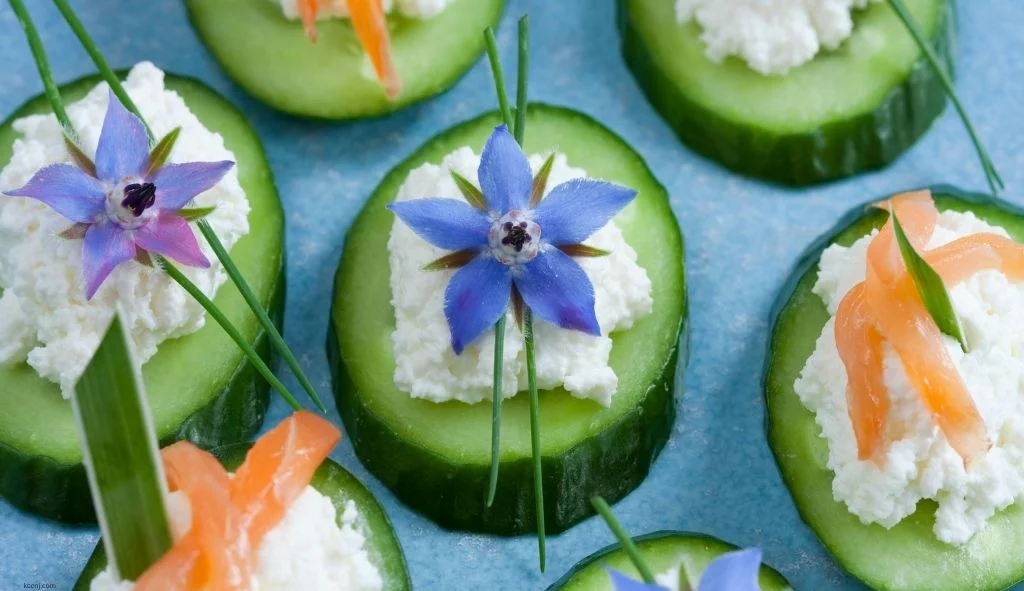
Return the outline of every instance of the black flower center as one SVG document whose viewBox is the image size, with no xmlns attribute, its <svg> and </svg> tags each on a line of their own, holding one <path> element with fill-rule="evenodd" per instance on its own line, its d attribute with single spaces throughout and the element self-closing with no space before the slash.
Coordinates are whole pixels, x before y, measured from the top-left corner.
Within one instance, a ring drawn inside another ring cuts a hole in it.
<svg viewBox="0 0 1024 591">
<path fill-rule="evenodd" d="M 532 238 L 527 231 L 528 226 L 527 222 L 523 221 L 516 224 L 509 222 L 505 222 L 504 227 L 506 234 L 501 241 L 503 245 L 512 246 L 516 252 L 521 252 L 525 244 L 532 241 Z"/>
<path fill-rule="evenodd" d="M 155 196 L 156 188 L 153 183 L 146 182 L 141 184 L 137 183 L 129 184 L 124 187 L 124 195 L 125 197 L 121 203 L 122 207 L 130 209 L 135 217 L 140 217 L 149 208 L 155 204 Z"/>
</svg>

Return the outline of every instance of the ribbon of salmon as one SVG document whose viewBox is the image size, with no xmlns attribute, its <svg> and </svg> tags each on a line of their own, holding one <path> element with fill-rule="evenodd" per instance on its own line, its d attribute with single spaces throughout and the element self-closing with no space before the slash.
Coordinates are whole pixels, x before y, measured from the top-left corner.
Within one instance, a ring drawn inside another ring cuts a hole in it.
<svg viewBox="0 0 1024 591">
<path fill-rule="evenodd" d="M 389 99 L 394 100 L 401 91 L 401 82 L 392 57 L 390 41 L 386 18 L 381 0 L 326 0 L 335 2 L 346 1 L 349 11 L 352 25 L 363 48 L 366 52 L 377 76 L 383 85 Z M 316 43 L 318 38 L 316 26 L 317 18 L 321 4 L 325 0 L 299 0 L 298 7 L 306 33 L 312 42 Z"/>
<path fill-rule="evenodd" d="M 170 490 L 186 493 L 191 511 L 191 527 L 160 560 L 147 569 L 136 584 L 135 591 L 193 591 L 201 589 L 213 589 L 229 591 L 249 589 L 255 567 L 253 550 L 258 548 L 263 536 L 283 518 L 288 508 L 311 481 L 316 470 L 341 438 L 340 431 L 325 419 L 306 411 L 299 411 L 257 440 L 232 479 L 213 455 L 188 442 L 178 442 L 161 451 Z"/>
<path fill-rule="evenodd" d="M 911 277 L 906 272 L 890 220 L 868 246 L 866 278 L 846 295 L 837 311 L 835 328 L 836 344 L 848 376 L 847 402 L 860 460 L 878 460 L 888 443 L 886 436 L 889 400 L 883 377 L 883 342 L 888 341 L 896 352 L 912 385 L 951 446 L 968 466 L 989 449 L 990 445 L 983 420 L 945 347 L 942 335 L 924 306 Z M 923 254 L 948 286 L 957 283 L 984 269 L 998 269 L 1017 279 L 1024 279 L 1024 247 L 1006 238 L 993 234 L 977 234 L 962 238 Z M 913 246 L 921 252 L 930 240 L 938 214 L 929 191 L 898 195 L 886 208 L 896 212 Z"/>
</svg>

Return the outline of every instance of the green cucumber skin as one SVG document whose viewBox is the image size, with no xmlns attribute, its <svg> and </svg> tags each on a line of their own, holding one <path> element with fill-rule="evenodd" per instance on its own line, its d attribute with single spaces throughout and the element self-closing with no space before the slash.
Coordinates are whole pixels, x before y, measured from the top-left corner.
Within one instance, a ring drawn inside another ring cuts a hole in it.
<svg viewBox="0 0 1024 591">
<path fill-rule="evenodd" d="M 366 519 L 370 529 L 369 545 L 376 560 L 375 565 L 383 576 L 386 591 L 411 591 L 412 586 L 402 548 L 389 519 L 370 491 L 345 469 L 331 460 L 326 460 L 317 471 L 312 484 L 322 494 L 331 497 L 336 507 L 349 498 L 356 501 L 361 516 Z M 104 545 L 100 541 L 95 548 L 73 588 L 73 591 L 89 591 L 91 581 L 107 567 Z M 230 471 L 242 463 L 251 444 L 239 443 L 215 449 L 213 452 Z"/>
<path fill-rule="evenodd" d="M 642 555 L 650 548 L 654 548 L 662 544 L 684 541 L 690 543 L 702 544 L 712 549 L 716 555 L 739 549 L 738 547 L 708 535 L 679 531 L 663 530 L 632 538 Z M 576 579 L 585 575 L 588 571 L 613 557 L 624 558 L 625 553 L 617 542 L 597 551 L 580 561 L 561 578 L 550 586 L 546 591 L 569 591 L 579 589 L 584 584 Z M 768 565 L 761 564 L 759 583 L 762 591 L 791 591 L 790 585 L 782 575 Z M 611 588 L 610 582 L 602 589 L 587 587 L 585 591 L 603 591 Z M 655 566 L 650 565 L 654 571 Z"/>
<path fill-rule="evenodd" d="M 536 531 L 532 460 L 501 461 L 494 503 L 487 508 L 482 494 L 489 484 L 489 465 L 460 465 L 394 436 L 386 425 L 363 404 L 344 364 L 332 321 L 329 331 L 327 347 L 337 406 L 348 435 L 361 462 L 405 504 L 447 529 L 501 535 L 517 535 Z M 676 348 L 663 367 L 661 375 L 651 386 L 638 407 L 598 435 L 558 455 L 543 457 L 545 523 L 548 534 L 556 534 L 595 514 L 589 499 L 598 494 L 614 503 L 636 488 L 646 477 L 652 464 L 667 442 L 676 414 L 673 392 L 680 348 Z M 619 445 L 622 441 L 637 442 L 633 448 Z M 607 478 L 605 474 L 615 474 L 617 478 Z"/>
<path fill-rule="evenodd" d="M 335 318 L 331 321 L 326 345 L 336 403 L 347 433 L 361 462 L 406 504 L 446 529 L 504 535 L 517 535 L 536 531 L 532 465 L 529 455 L 501 461 L 497 491 L 491 508 L 484 505 L 490 468 L 488 463 L 462 462 L 416 442 L 403 439 L 367 401 L 373 392 L 361 392 L 352 378 L 358 368 L 347 367 Z M 624 412 L 585 440 L 543 456 L 545 507 L 545 522 L 548 533 L 559 533 L 595 513 L 588 499 L 596 493 L 615 503 L 643 482 L 657 456 L 667 442 L 676 416 L 674 391 L 682 391 L 681 383 L 687 355 L 687 296 L 680 266 L 679 314 L 661 331 L 672 334 L 672 348 L 657 352 L 661 360 L 632 409 Z M 599 129 L 624 147 L 629 148 L 618 136 L 593 119 L 577 112 L 541 104 L 530 104 L 530 116 L 563 118 Z M 440 139 L 497 118 L 493 112 L 446 131 L 424 145 L 424 150 Z M 334 299 L 337 306 L 346 253 L 356 252 L 349 231 L 339 268 Z M 683 243 L 674 219 L 673 229 L 679 242 L 658 255 L 683 261 Z M 392 176 L 418 157 L 416 153 L 390 173 L 381 186 L 387 186 Z M 644 164 L 644 171 L 665 198 L 664 188 L 655 181 Z M 544 411 L 545 392 L 541 392 L 541 415 Z M 630 153 L 642 164 L 635 152 Z"/>
<path fill-rule="evenodd" d="M 863 236 L 886 221 L 884 213 L 858 206 L 841 218 L 837 225 L 807 248 L 773 306 L 763 382 L 766 400 L 766 432 L 773 455 L 803 521 L 811 528 L 840 565 L 853 576 L 879 591 L 999 591 L 1024 580 L 1024 558 L 1013 559 L 1014 553 L 999 550 L 1019 547 L 1024 541 L 1024 510 L 1019 503 L 993 516 L 985 530 L 977 534 L 963 549 L 938 543 L 933 534 L 934 504 L 925 503 L 890 531 L 877 525 L 865 526 L 831 495 L 832 472 L 824 465 L 827 448 L 814 423 L 813 414 L 804 407 L 793 391 L 794 372 L 807 360 L 824 325 L 824 320 L 812 326 L 789 327 L 798 320 L 794 311 L 811 303 L 827 320 L 827 312 L 818 297 L 809 291 L 817 275 L 817 267 L 822 251 L 838 239 Z M 983 212 L 997 220 L 1017 241 L 1024 241 L 1024 208 L 987 194 L 970 192 L 946 185 L 930 187 L 939 208 Z M 817 487 L 800 486 L 804 479 Z M 817 447 L 807 450 L 808 439 Z"/>
<path fill-rule="evenodd" d="M 285 74 L 289 79 L 288 87 L 294 91 L 283 93 L 269 85 L 261 84 L 260 77 L 266 75 L 267 69 L 279 67 L 286 59 L 272 53 L 265 55 L 260 67 L 254 68 L 239 63 L 217 42 L 218 34 L 223 34 L 217 23 L 204 23 L 203 16 L 214 3 L 227 0 L 184 0 L 190 23 L 200 39 L 230 78 L 260 101 L 277 110 L 294 116 L 312 119 L 338 121 L 381 117 L 442 94 L 455 85 L 468 71 L 484 52 L 485 45 L 482 33 L 486 26 L 497 27 L 504 12 L 505 0 L 497 0 L 489 21 L 478 26 L 478 33 L 472 37 L 472 46 L 458 55 L 445 57 L 457 62 L 454 67 L 439 68 L 433 63 L 433 78 L 426 84 L 417 83 L 412 91 L 407 85 L 395 100 L 387 99 L 382 90 L 370 93 L 363 88 L 353 92 L 357 96 L 354 100 L 344 91 L 336 92 L 338 100 L 322 100 L 306 96 L 306 92 L 294 92 L 295 88 L 303 86 L 313 88 L 318 86 L 316 79 L 323 73 L 315 72 L 302 76 L 301 68 L 291 67 Z M 339 78 L 345 76 L 347 84 L 338 86 L 363 87 L 368 82 L 362 71 L 339 71 Z M 301 24 L 297 21 L 293 25 L 295 37 L 307 43 Z M 338 90 L 336 86 L 326 85 L 324 95 Z M 240 6 L 245 10 L 247 0 L 240 0 Z M 495 0 L 466 0 L 470 2 L 491 2 Z M 320 22 L 321 27 L 333 25 L 329 22 Z M 311 55 L 308 59 L 325 59 L 321 54 L 320 58 Z M 457 5 L 449 10 L 460 9 Z M 396 19 L 400 22 L 410 19 Z M 389 21 L 397 20 L 389 16 Z"/>
<path fill-rule="evenodd" d="M 699 153 L 738 173 L 792 186 L 805 186 L 842 178 L 866 171 L 882 168 L 896 159 L 922 136 L 941 113 L 946 102 L 944 86 L 925 58 L 920 58 L 902 85 L 893 88 L 873 111 L 850 119 L 829 122 L 810 133 L 779 134 L 768 130 L 756 130 L 733 122 L 689 99 L 657 65 L 634 28 L 628 7 L 630 0 L 618 0 L 618 17 L 624 58 L 648 100 L 685 144 Z M 933 46 L 947 72 L 952 76 L 955 62 L 956 28 L 954 5 L 951 0 L 945 5 Z"/>
<path fill-rule="evenodd" d="M 95 516 L 83 463 L 63 463 L 48 457 L 26 453 L 0 441 L 0 497 L 19 509 L 47 518 L 71 524 L 94 524 Z M 262 426 L 270 400 L 270 386 L 244 357 L 234 371 L 227 385 L 205 406 L 197 410 L 187 418 L 171 433 L 161 439 L 161 446 L 187 438 L 206 450 L 248 439 L 254 436 Z M 283 258 L 267 310 L 278 329 L 283 330 L 284 308 L 286 297 L 285 267 Z M 264 331 L 260 330 L 253 344 L 263 360 L 273 367 L 277 358 Z M 41 97 L 36 96 L 28 100 L 0 125 L 4 128 L 32 111 L 32 107 Z M 68 89 L 94 86 L 102 80 L 98 75 L 90 75 L 61 86 L 62 94 L 68 94 Z M 212 89 L 192 78 L 167 74 L 168 78 L 189 82 L 220 98 Z M 127 73 L 122 71 L 117 74 L 123 78 Z M 234 289 L 231 285 L 225 284 L 224 289 Z"/>
</svg>

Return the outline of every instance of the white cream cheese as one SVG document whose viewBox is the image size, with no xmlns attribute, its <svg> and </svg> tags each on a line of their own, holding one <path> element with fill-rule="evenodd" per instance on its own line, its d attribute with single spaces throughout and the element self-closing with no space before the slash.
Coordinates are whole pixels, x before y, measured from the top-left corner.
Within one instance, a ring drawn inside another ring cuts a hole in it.
<svg viewBox="0 0 1024 591">
<path fill-rule="evenodd" d="M 933 499 L 938 503 L 934 533 L 939 540 L 949 544 L 963 544 L 983 528 L 991 515 L 1015 502 L 1024 492 L 1024 305 L 1024 282 L 1013 282 L 997 270 L 982 271 L 951 289 L 952 302 L 962 322 L 971 350 L 965 355 L 955 340 L 945 336 L 946 347 L 985 421 L 993 448 L 967 472 L 960 457 L 955 453 L 922 404 L 893 349 L 886 343 L 884 380 L 891 399 L 889 435 L 891 440 L 882 465 L 857 459 L 857 447 L 846 403 L 847 375 L 836 348 L 833 317 L 827 323 L 794 388 L 804 405 L 813 412 L 829 448 L 827 465 L 835 474 L 832 495 L 865 523 L 877 523 L 890 528 L 915 511 L 920 499 Z M 814 292 L 822 298 L 832 316 L 845 294 L 865 277 L 866 249 L 871 237 L 864 237 L 848 248 L 833 245 L 824 251 Z M 1001 228 L 990 226 L 969 213 L 941 212 L 929 250 L 963 236 L 981 232 L 1007 233 Z"/>
<path fill-rule="evenodd" d="M 396 218 L 389 242 L 392 300 L 397 322 L 392 341 L 396 364 L 394 383 L 413 397 L 439 402 L 451 400 L 473 403 L 492 399 L 494 341 L 493 330 L 486 333 L 457 356 L 451 348 L 450 333 L 443 311 L 444 293 L 453 271 L 423 271 L 424 265 L 448 253 L 428 244 Z M 587 240 L 586 244 L 612 252 L 609 256 L 577 259 L 595 287 L 597 317 L 602 333 L 598 338 L 538 321 L 535 325 L 538 387 L 546 389 L 562 386 L 575 397 L 592 399 L 607 407 L 617 387 L 617 377 L 608 362 L 612 344 L 609 333 L 630 328 L 636 320 L 650 313 L 653 304 L 651 283 L 646 271 L 636 263 L 636 253 L 627 243 L 613 220 Z M 440 165 L 426 164 L 411 172 L 397 194 L 397 201 L 435 197 L 463 199 L 449 173 L 452 169 L 476 184 L 480 157 L 466 146 L 446 156 Z M 507 398 L 528 387 L 522 336 L 510 312 L 505 334 L 503 392 Z M 555 158 L 548 182 L 548 190 L 568 180 L 587 176 L 584 170 L 570 167 L 561 153 Z M 542 166 L 545 156 L 534 155 L 529 158 L 534 174 Z M 619 215 L 630 215 L 632 205 Z"/>
<path fill-rule="evenodd" d="M 436 16 L 456 0 L 383 0 L 384 10 L 389 13 L 395 10 L 404 16 L 421 19 L 428 19 Z M 318 19 L 341 18 L 347 18 L 350 14 L 346 0 L 319 0 Z M 269 0 L 280 5 L 285 16 L 290 19 L 300 19 L 299 4 L 300 0 Z"/>
<path fill-rule="evenodd" d="M 668 591 L 680 591 L 680 577 L 682 570 L 681 565 L 678 565 L 655 575 L 655 581 L 657 585 Z"/>
<path fill-rule="evenodd" d="M 735 55 L 747 62 L 753 70 L 766 75 L 781 75 L 813 59 L 822 49 L 833 50 L 851 36 L 853 28 L 852 10 L 865 8 L 868 4 L 879 0 L 676 0 L 676 14 L 679 22 L 684 23 L 694 20 L 702 27 L 701 40 L 705 43 L 707 57 L 719 63 L 729 56 Z"/>
<path fill-rule="evenodd" d="M 152 358 L 161 342 L 195 332 L 204 325 L 204 310 L 163 272 L 131 261 L 118 267 L 91 301 L 86 301 L 82 277 L 82 241 L 61 239 L 56 235 L 72 223 L 37 200 L 0 195 L 0 346 L 0 365 L 26 362 L 43 378 L 60 384 L 66 397 L 83 371 L 118 304 L 124 312 L 124 322 L 142 362 Z M 164 89 L 164 73 L 146 61 L 133 67 L 124 85 L 158 138 L 180 125 L 183 130 L 168 161 L 173 162 L 236 160 L 219 135 L 205 128 L 177 93 Z M 53 116 L 31 116 L 15 121 L 13 127 L 21 136 L 14 142 L 12 159 L 0 174 L 0 192 L 21 187 L 40 169 L 49 164 L 69 161 L 59 125 Z M 197 197 L 196 206 L 217 206 L 206 219 L 228 249 L 248 232 L 249 203 L 239 182 L 237 170 L 232 168 L 218 185 Z M 108 87 L 104 82 L 67 108 L 87 155 L 94 156 L 107 107 Z M 183 272 L 206 294 L 212 296 L 227 278 L 221 265 L 202 239 L 198 240 L 212 265 L 209 269 L 182 268 Z"/>
<path fill-rule="evenodd" d="M 380 591 L 385 584 L 366 547 L 365 524 L 353 500 L 346 501 L 339 525 L 335 508 L 330 499 L 308 486 L 289 508 L 282 520 L 266 534 L 259 547 L 257 569 L 251 585 L 252 591 L 287 591 L 291 589 L 304 589 L 350 591 Z M 108 568 L 91 581 L 90 591 L 131 591 L 135 585 L 130 581 L 116 581 Z M 171 512 L 185 512 L 189 510 L 186 498 L 184 505 L 178 502 L 169 505 Z M 181 537 L 176 531 L 175 539 Z"/>
</svg>

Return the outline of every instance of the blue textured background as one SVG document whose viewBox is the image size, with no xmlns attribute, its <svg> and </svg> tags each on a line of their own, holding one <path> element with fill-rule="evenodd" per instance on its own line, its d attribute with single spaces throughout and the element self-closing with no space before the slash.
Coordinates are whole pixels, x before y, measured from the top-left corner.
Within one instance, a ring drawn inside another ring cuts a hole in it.
<svg viewBox="0 0 1024 591">
<path fill-rule="evenodd" d="M 786 190 L 736 176 L 685 149 L 647 104 L 620 58 L 612 0 L 511 0 L 498 37 L 506 63 L 512 63 L 514 18 L 529 9 L 534 32 L 531 99 L 576 107 L 603 121 L 640 152 L 669 191 L 686 238 L 692 350 L 678 421 L 671 440 L 644 484 L 615 508 L 627 528 L 635 534 L 668 527 L 707 532 L 738 544 L 763 546 L 767 559 L 800 590 L 864 588 L 844 575 L 797 514 L 765 442 L 761 377 L 771 303 L 802 249 L 854 204 L 903 189 L 941 182 L 982 189 L 985 181 L 960 123 L 950 108 L 920 143 L 888 170 L 809 190 Z M 215 87 L 244 110 L 263 139 L 287 210 L 289 289 L 286 337 L 323 393 L 329 391 L 329 377 L 323 349 L 334 272 L 347 226 L 383 175 L 429 137 L 495 105 L 487 64 L 480 63 L 448 94 L 385 119 L 356 124 L 318 124 L 282 117 L 253 100 L 227 79 L 193 34 L 180 3 L 174 0 L 78 0 L 73 4 L 111 62 L 123 68 L 146 58 L 166 70 L 198 77 Z M 538 574 L 534 538 L 505 539 L 447 533 L 405 508 L 360 466 L 346 441 L 333 456 L 369 484 L 394 520 L 417 589 L 543 589 L 584 556 L 613 541 L 603 524 L 594 518 L 549 541 L 549 573 Z M 1007 183 L 1009 199 L 1019 202 L 1024 172 L 1024 54 L 1021 50 L 1024 4 L 1021 0 L 971 0 L 960 5 L 959 90 Z M 97 540 L 96 530 L 64 527 L 23 515 L 0 501 L 0 589 L 22 589 L 25 584 L 50 583 L 69 590 Z M 42 88 L 12 10 L 0 6 L 0 114 L 7 114 Z M 68 80 L 95 71 L 49 2 L 29 0 L 59 80 Z M 284 415 L 285 405 L 276 401 L 270 422 Z"/>
</svg>

